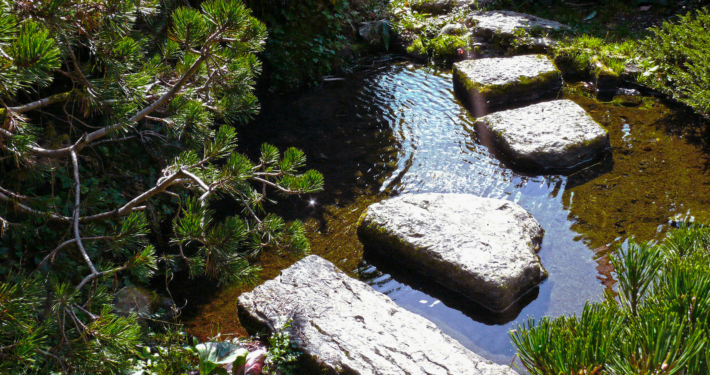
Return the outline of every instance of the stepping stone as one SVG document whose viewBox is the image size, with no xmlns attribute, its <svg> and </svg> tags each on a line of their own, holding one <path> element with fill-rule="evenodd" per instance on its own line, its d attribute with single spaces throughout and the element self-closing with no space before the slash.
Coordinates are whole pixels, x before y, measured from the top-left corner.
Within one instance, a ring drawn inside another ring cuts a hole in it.
<svg viewBox="0 0 710 375">
<path fill-rule="evenodd" d="M 583 108 L 569 100 L 556 100 L 511 110 L 494 113 L 478 119 L 476 125 L 485 127 L 484 136 L 490 136 L 497 149 L 516 166 L 534 170 L 548 170 L 571 169 L 598 158 L 610 148 L 610 142 L 608 132 L 589 116 Z"/>
<path fill-rule="evenodd" d="M 438 14 L 449 12 L 457 3 L 453 0 L 412 0 L 411 9 L 417 12 L 423 13 Z"/>
<path fill-rule="evenodd" d="M 474 116 L 481 116 L 491 112 L 501 106 L 517 106 L 539 99 L 556 95 L 561 89 L 563 82 L 561 73 L 550 59 L 543 55 L 527 55 L 505 58 L 488 58 L 462 61 L 454 64 L 453 75 L 454 89 L 463 102 L 472 111 Z"/>
<path fill-rule="evenodd" d="M 473 35 L 485 37 L 489 38 L 496 35 L 506 38 L 513 38 L 516 29 L 522 29 L 531 34 L 537 36 L 541 33 L 556 31 L 567 29 L 567 26 L 557 22 L 526 14 L 509 11 L 478 11 L 470 14 L 465 21 L 467 26 L 471 27 Z"/>
<path fill-rule="evenodd" d="M 506 366 L 494 364 L 463 347 L 460 343 L 443 333 L 429 320 L 401 308 L 388 297 L 376 291 L 364 283 L 349 277 L 329 262 L 315 255 L 311 255 L 296 263 L 275 278 L 240 296 L 238 302 L 242 322 L 256 322 L 273 330 L 278 329 L 290 318 L 292 322 L 289 331 L 311 367 L 315 367 L 309 373 L 379 374 L 396 375 L 402 374 L 421 375 L 430 374 L 453 375 L 469 374 L 474 375 L 518 375 L 515 371 Z"/>
<path fill-rule="evenodd" d="M 536 253 L 544 232 L 534 217 L 515 203 L 504 200 L 484 198 L 466 194 L 429 194 L 406 194 L 371 205 L 361 217 L 358 228 L 359 239 L 365 244 L 365 251 L 371 251 L 389 258 L 394 262 L 423 274 L 442 285 L 458 292 L 494 311 L 504 311 L 520 297 L 548 277 Z"/>
</svg>

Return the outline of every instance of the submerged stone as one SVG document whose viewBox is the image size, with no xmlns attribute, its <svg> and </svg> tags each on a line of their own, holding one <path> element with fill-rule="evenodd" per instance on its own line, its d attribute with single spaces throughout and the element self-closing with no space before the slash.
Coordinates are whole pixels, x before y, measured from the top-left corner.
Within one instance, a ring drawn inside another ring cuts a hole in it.
<svg viewBox="0 0 710 375">
<path fill-rule="evenodd" d="M 485 127 L 482 137 L 490 136 L 495 147 L 517 166 L 535 170 L 558 169 L 571 169 L 597 158 L 610 148 L 610 142 L 608 132 L 589 116 L 584 109 L 570 100 L 557 100 L 506 111 L 499 112 L 477 119 L 477 125 Z"/>
<path fill-rule="evenodd" d="M 253 292 L 241 294 L 238 301 L 240 312 L 246 319 L 276 330 L 291 318 L 290 334 L 314 368 L 311 373 L 335 373 L 356 374 L 421 375 L 430 374 L 453 375 L 467 374 L 476 375 L 517 375 L 515 371 L 505 366 L 494 364 L 475 354 L 450 337 L 441 332 L 433 323 L 422 317 L 401 308 L 388 297 L 374 290 L 364 283 L 349 277 L 329 262 L 312 254 L 282 272 L 278 277 L 259 286 Z"/>
<path fill-rule="evenodd" d="M 460 98 L 476 116 L 484 115 L 501 106 L 513 106 L 557 94 L 562 86 L 563 82 L 561 73 L 550 59 L 543 55 L 526 55 L 506 58 L 488 58 L 462 61 L 454 64 L 453 71 L 453 77 L 454 89 Z"/>
<path fill-rule="evenodd" d="M 522 29 L 531 34 L 536 35 L 543 33 L 562 30 L 568 27 L 558 22 L 526 14 L 509 11 L 478 11 L 470 14 L 465 23 L 470 26 L 474 35 L 487 37 L 491 37 L 497 35 L 504 37 L 513 37 L 516 29 Z"/>
<path fill-rule="evenodd" d="M 544 231 L 532 215 L 516 204 L 505 200 L 483 198 L 466 194 L 429 194 L 408 194 L 393 198 L 371 205 L 360 219 L 358 234 L 367 251 L 376 252 L 396 262 L 430 277 L 432 282 L 437 282 L 468 297 L 493 311 L 503 311 L 547 277 L 547 273 L 541 264 L 536 252 L 541 242 Z"/>
</svg>

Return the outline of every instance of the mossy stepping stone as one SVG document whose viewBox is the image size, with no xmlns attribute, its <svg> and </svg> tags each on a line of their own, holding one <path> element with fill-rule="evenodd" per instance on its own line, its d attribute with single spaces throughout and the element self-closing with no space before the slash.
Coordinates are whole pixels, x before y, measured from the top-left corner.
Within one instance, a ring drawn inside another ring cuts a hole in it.
<svg viewBox="0 0 710 375">
<path fill-rule="evenodd" d="M 537 104 L 521 108 L 494 113 L 478 119 L 476 124 L 480 136 L 484 138 L 483 143 L 491 144 L 501 153 L 518 169 L 538 171 L 553 170 L 571 171 L 585 165 L 603 155 L 611 147 L 608 132 L 586 113 L 584 109 L 570 100 L 557 100 Z M 490 141 L 486 140 L 490 136 Z"/>
<path fill-rule="evenodd" d="M 506 106 L 511 107 L 519 106 L 539 99 L 556 95 L 562 87 L 563 82 L 561 73 L 550 59 L 543 55 L 526 55 L 506 58 L 488 58 L 462 61 L 454 64 L 453 75 L 454 88 L 458 96 L 475 116 L 481 116 Z"/>
<path fill-rule="evenodd" d="M 516 29 L 522 29 L 529 33 L 534 35 L 567 29 L 567 26 L 557 22 L 534 16 L 527 14 L 510 11 L 478 11 L 470 13 L 465 22 L 471 27 L 473 35 L 484 37 L 491 37 L 495 35 L 505 38 L 513 38 Z"/>
<path fill-rule="evenodd" d="M 501 312 L 514 305 L 519 298 L 539 284 L 547 275 L 536 252 L 541 242 L 544 231 L 532 215 L 515 203 L 505 200 L 485 198 L 467 194 L 428 194 L 406 194 L 371 205 L 361 217 L 358 227 L 358 236 L 365 246 L 365 252 L 384 258 L 388 258 L 399 267 L 415 271 L 426 276 L 429 283 L 437 283 L 462 294 L 493 311 Z"/>
</svg>

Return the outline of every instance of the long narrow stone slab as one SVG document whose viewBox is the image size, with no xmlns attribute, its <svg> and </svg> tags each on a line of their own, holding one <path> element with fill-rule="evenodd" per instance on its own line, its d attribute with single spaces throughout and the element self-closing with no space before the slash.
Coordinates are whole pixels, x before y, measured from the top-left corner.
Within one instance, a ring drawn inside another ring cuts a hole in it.
<svg viewBox="0 0 710 375">
<path fill-rule="evenodd" d="M 516 102 L 521 104 L 556 94 L 562 87 L 563 82 L 561 73 L 550 59 L 543 55 L 525 55 L 506 58 L 488 58 L 462 61 L 454 64 L 453 75 L 453 82 L 456 93 L 468 108 L 473 111 L 474 116 L 481 116 L 491 112 L 497 107 L 506 106 L 514 106 Z"/>
<path fill-rule="evenodd" d="M 491 37 L 497 34 L 504 37 L 513 37 L 516 29 L 522 29 L 529 33 L 533 34 L 551 32 L 567 29 L 567 26 L 557 22 L 534 16 L 527 14 L 510 11 L 481 11 L 473 12 L 466 18 L 466 24 L 470 26 L 474 36 Z"/>
<path fill-rule="evenodd" d="M 608 132 L 588 115 L 584 109 L 570 100 L 558 100 L 537 104 L 517 109 L 494 113 L 477 120 L 477 126 L 483 126 L 499 151 L 516 166 L 532 170 L 565 169 L 569 170 L 598 158 L 610 148 L 610 142 Z"/>
<path fill-rule="evenodd" d="M 544 232 L 533 216 L 515 203 L 504 200 L 484 198 L 466 194 L 408 194 L 393 198 L 371 205 L 360 219 L 358 234 L 367 251 L 374 251 L 389 258 L 398 263 L 428 276 L 432 280 L 461 293 L 494 311 L 503 311 L 548 276 L 536 253 Z"/>
<path fill-rule="evenodd" d="M 438 374 L 443 375 L 518 375 L 515 371 L 505 366 L 494 364 L 475 354 L 450 337 L 441 332 L 433 323 L 422 317 L 400 308 L 389 298 L 364 283 L 349 277 L 329 262 L 313 254 L 281 272 L 280 276 L 259 286 L 253 292 L 241 294 L 238 301 L 240 313 L 249 319 L 271 327 L 278 327 L 291 317 L 292 321 L 290 332 L 311 364 L 318 364 L 318 372 L 353 374 L 412 375 Z"/>
</svg>

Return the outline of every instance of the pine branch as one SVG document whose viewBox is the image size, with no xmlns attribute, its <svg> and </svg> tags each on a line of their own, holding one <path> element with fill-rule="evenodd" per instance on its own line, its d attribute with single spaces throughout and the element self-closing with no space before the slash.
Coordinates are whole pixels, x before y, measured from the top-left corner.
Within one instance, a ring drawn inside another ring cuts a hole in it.
<svg viewBox="0 0 710 375">
<path fill-rule="evenodd" d="M 253 180 L 263 183 L 265 185 L 267 185 L 277 189 L 278 190 L 287 194 L 300 194 L 300 192 L 288 189 L 286 189 L 270 181 L 257 177 L 253 177 Z"/>
<path fill-rule="evenodd" d="M 79 229 L 80 219 L 80 208 L 81 202 L 80 197 L 81 187 L 78 162 L 76 153 L 73 149 L 71 152 L 71 156 L 74 173 L 75 189 L 75 205 L 72 223 L 77 246 L 81 252 L 82 256 L 93 274 L 98 273 L 90 258 L 86 252 L 82 243 Z"/>
<path fill-rule="evenodd" d="M 75 97 L 81 91 L 74 89 L 64 93 L 54 95 L 29 103 L 19 106 L 14 107 L 10 107 L 6 109 L 0 109 L 0 118 L 4 118 L 7 111 L 8 111 L 14 114 L 21 114 L 26 112 L 44 107 L 49 105 L 69 100 Z"/>
</svg>

